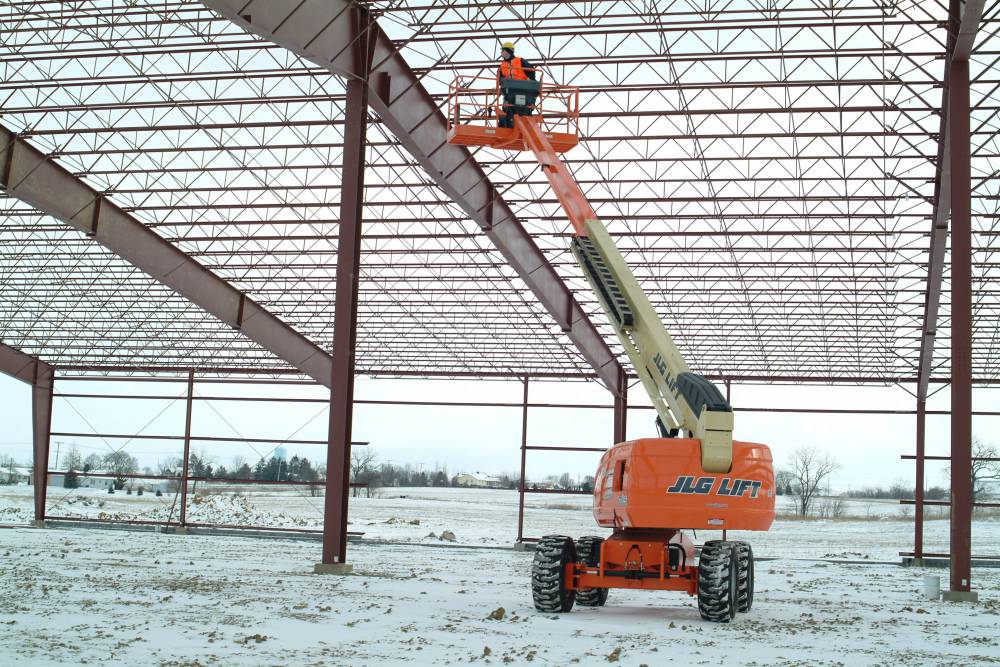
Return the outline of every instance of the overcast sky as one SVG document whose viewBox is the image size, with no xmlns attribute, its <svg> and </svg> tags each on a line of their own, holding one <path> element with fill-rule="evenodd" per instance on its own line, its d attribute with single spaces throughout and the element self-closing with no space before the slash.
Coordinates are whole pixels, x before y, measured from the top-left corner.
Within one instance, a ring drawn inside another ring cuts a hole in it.
<svg viewBox="0 0 1000 667">
<path fill-rule="evenodd" d="M 521 427 L 521 408 L 442 407 L 358 405 L 355 415 L 354 439 L 371 442 L 381 460 L 433 467 L 444 464 L 451 474 L 462 471 L 504 472 L 518 470 Z M 904 480 L 912 484 L 913 464 L 898 457 L 914 451 L 915 420 L 914 416 L 736 413 L 735 438 L 769 444 L 779 468 L 797 446 L 814 445 L 830 453 L 842 465 L 833 482 L 837 491 Z M 57 397 L 54 402 L 53 432 L 135 434 L 176 437 L 184 434 L 184 383 L 61 382 L 56 385 L 59 393 L 119 393 L 166 396 L 166 400 L 130 400 Z M 318 440 L 326 437 L 327 413 L 322 403 L 254 403 L 213 400 L 195 402 L 193 435 L 200 436 Z M 914 399 L 901 387 L 734 386 L 732 400 L 735 407 L 865 408 L 914 409 Z M 465 380 L 393 380 L 358 378 L 356 397 L 367 400 L 431 400 L 521 402 L 521 383 Z M 530 445 L 609 446 L 612 427 L 611 409 L 530 409 L 528 439 Z M 30 459 L 30 393 L 27 385 L 0 375 L 0 451 L 27 463 Z M 531 382 L 530 402 L 609 404 L 608 394 L 595 383 L 572 382 L 554 383 Z M 528 479 L 567 471 L 575 475 L 594 474 L 599 453 L 528 452 Z M 237 396 L 323 398 L 325 391 L 316 387 L 197 384 L 195 395 L 205 397 Z M 271 453 L 276 444 L 254 443 L 247 445 L 207 442 L 193 444 L 223 466 L 239 455 L 251 463 Z M 145 466 L 181 452 L 178 440 L 136 440 L 125 446 Z M 52 467 L 57 451 L 75 442 L 83 454 L 108 452 L 125 440 L 53 436 Z M 928 421 L 928 454 L 948 454 L 949 423 L 947 416 L 929 416 Z M 652 410 L 629 411 L 629 438 L 654 436 Z M 1000 442 L 1000 418 L 975 417 L 974 432 L 987 442 Z M 975 409 L 996 411 L 1000 390 L 976 389 Z M 322 445 L 285 445 L 289 454 L 325 460 Z M 928 485 L 946 484 L 942 463 L 928 463 Z M 947 388 L 931 398 L 928 409 L 947 409 Z M 640 386 L 631 390 L 632 405 L 646 404 Z"/>
</svg>

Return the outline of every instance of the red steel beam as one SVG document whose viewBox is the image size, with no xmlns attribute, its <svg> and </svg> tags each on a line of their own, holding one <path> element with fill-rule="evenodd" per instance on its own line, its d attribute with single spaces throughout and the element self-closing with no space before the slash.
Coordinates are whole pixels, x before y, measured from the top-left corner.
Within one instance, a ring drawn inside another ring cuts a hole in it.
<svg viewBox="0 0 1000 667">
<path fill-rule="evenodd" d="M 0 126 L 0 185 L 6 193 L 87 234 L 114 253 L 229 325 L 306 375 L 326 386 L 330 387 L 331 357 L 278 318 L 155 233 L 77 178 L 52 159 L 6 128 Z"/>
<path fill-rule="evenodd" d="M 0 341 L 0 373 L 4 374 L 29 384 L 36 384 L 37 380 L 41 375 L 54 373 L 54 368 L 37 358 L 5 344 Z"/>
<path fill-rule="evenodd" d="M 526 474 L 527 436 L 528 420 L 529 398 L 529 378 L 525 377 L 523 381 L 522 420 L 520 455 L 520 474 L 518 488 L 519 495 L 518 516 L 518 524 L 517 543 L 523 543 L 524 511 L 524 499 Z"/>
<path fill-rule="evenodd" d="M 708 379 L 724 381 L 728 379 L 734 383 L 787 384 L 801 383 L 830 384 L 911 384 L 916 382 L 916 376 L 884 375 L 764 374 L 702 373 Z M 372 377 L 408 377 L 457 379 L 466 378 L 497 378 L 514 380 L 526 377 L 538 380 L 575 379 L 593 379 L 595 374 L 584 372 L 557 372 L 477 371 L 391 370 L 379 368 L 359 369 L 357 374 Z M 288 368 L 270 367 L 196 366 L 196 372 L 210 374 L 245 374 L 249 376 L 279 376 L 296 374 Z M 60 364 L 59 371 L 81 371 L 106 374 L 113 372 L 136 372 L 136 367 L 107 364 Z M 148 365 L 141 368 L 145 373 L 170 373 L 187 372 L 191 366 Z M 973 384 L 985 386 L 1000 386 L 1000 380 L 988 378 L 974 378 Z M 60 376 L 60 381 L 89 380 L 72 376 Z M 948 378 L 933 378 L 929 382 L 939 384 L 948 384 Z M 289 381 L 299 384 L 309 384 L 304 381 Z M 130 381 L 126 378 L 114 378 L 115 380 Z M 199 382 L 207 382 L 212 380 L 204 379 Z"/>
<path fill-rule="evenodd" d="M 32 385 L 33 468 L 32 477 L 35 521 L 44 521 L 47 490 L 47 476 L 53 393 L 55 370 L 51 365 L 0 342 L 0 372 Z"/>
<path fill-rule="evenodd" d="M 972 560 L 1000 560 L 1000 555 L 973 555 Z M 949 558 L 949 554 L 945 553 L 925 553 L 924 556 L 928 558 Z M 913 556 L 913 552 L 899 552 L 899 556 Z"/>
<path fill-rule="evenodd" d="M 925 471 L 926 403 L 927 402 L 918 399 L 917 405 L 916 426 L 916 453 L 915 494 L 914 548 L 915 558 L 923 558 L 924 501 Z"/>
<path fill-rule="evenodd" d="M 329 439 L 327 457 L 322 564 L 346 563 L 348 513 L 357 319 L 366 154 L 366 139 L 369 87 L 364 79 L 354 78 L 347 81 L 347 95 L 338 237 L 334 323 L 333 366 L 330 401 Z M 352 23 L 351 39 L 346 42 L 355 65 L 362 72 L 369 71 L 374 43 L 369 28 L 371 21 L 366 9 L 345 12 Z"/>
<path fill-rule="evenodd" d="M 190 451 L 193 412 L 194 372 L 189 370 L 187 382 L 186 410 L 182 465 L 182 473 L 180 493 L 180 507 L 179 522 L 182 527 L 186 524 L 187 496 L 188 492 Z"/>
<path fill-rule="evenodd" d="M 627 437 L 628 384 L 628 379 L 624 371 L 619 377 L 618 390 L 614 398 L 613 408 L 614 412 L 613 421 L 613 433 L 612 444 L 626 441 Z"/>
<path fill-rule="evenodd" d="M 476 222 L 597 373 L 598 378 L 614 394 L 621 367 L 609 346 L 526 230 L 466 147 L 446 143 L 447 122 L 437 103 L 399 53 L 398 48 L 373 20 L 367 31 L 374 49 L 370 77 L 361 71 L 353 46 L 359 37 L 353 29 L 359 9 L 347 0 L 202 0 L 205 4 L 241 27 L 347 79 L 365 79 L 370 93 L 367 101 L 387 127 L 441 189 Z"/>
<path fill-rule="evenodd" d="M 951 137 L 951 277 L 951 453 L 952 461 L 951 480 L 950 571 L 951 575 L 950 590 L 954 592 L 971 592 L 971 568 L 972 476 L 971 459 L 972 417 L 972 264 L 970 121 L 970 89 L 968 60 L 951 64 L 949 95 L 949 126 Z"/>
<path fill-rule="evenodd" d="M 54 373 L 51 369 L 38 365 L 38 373 L 32 386 L 33 467 L 34 520 L 39 523 L 44 520 L 46 504 L 50 439 L 54 380 Z"/>
<path fill-rule="evenodd" d="M 935 181 L 935 204 L 933 212 L 929 253 L 927 286 L 917 378 L 917 401 L 926 401 L 928 385 L 933 363 L 948 227 L 948 217 L 951 210 L 951 155 L 952 139 L 950 129 L 950 97 L 952 64 L 957 63 L 967 63 L 979 28 L 985 0 L 967 0 L 964 4 L 964 11 L 960 11 L 961 3 L 953 0 L 952 5 L 942 95 L 941 118 L 938 139 L 937 171 Z"/>
</svg>

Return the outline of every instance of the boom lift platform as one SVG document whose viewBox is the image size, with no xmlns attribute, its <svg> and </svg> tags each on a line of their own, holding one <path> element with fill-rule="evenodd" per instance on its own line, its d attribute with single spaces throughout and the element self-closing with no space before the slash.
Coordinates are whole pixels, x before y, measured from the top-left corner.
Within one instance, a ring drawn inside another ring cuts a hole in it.
<svg viewBox="0 0 1000 667">
<path fill-rule="evenodd" d="M 545 536 L 537 543 L 531 576 L 535 608 L 545 612 L 567 612 L 577 603 L 586 606 L 604 606 L 610 588 L 684 591 L 697 598 L 702 618 L 723 623 L 752 608 L 754 581 L 753 551 L 747 542 L 715 540 L 704 543 L 696 566 L 696 547 L 683 529 L 734 530 L 769 530 L 774 518 L 774 479 L 772 459 L 768 446 L 732 440 L 733 409 L 712 381 L 691 372 L 655 310 L 573 176 L 558 155 L 578 145 L 579 88 L 544 84 L 539 70 L 536 81 L 503 81 L 517 89 L 501 91 L 495 77 L 456 80 L 449 92 L 449 143 L 533 152 L 573 227 L 572 251 L 614 329 L 657 412 L 658 438 L 644 438 L 616 444 L 603 455 L 595 477 L 593 512 L 598 524 L 613 531 L 609 538 L 589 536 L 576 540 L 560 535 Z M 498 127 L 513 107 L 513 127 Z"/>
</svg>

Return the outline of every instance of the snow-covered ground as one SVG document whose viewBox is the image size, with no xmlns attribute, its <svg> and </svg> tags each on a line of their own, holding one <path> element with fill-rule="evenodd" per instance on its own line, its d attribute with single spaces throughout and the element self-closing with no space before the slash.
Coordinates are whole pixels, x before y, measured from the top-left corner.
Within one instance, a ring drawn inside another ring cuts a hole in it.
<svg viewBox="0 0 1000 667">
<path fill-rule="evenodd" d="M 190 534 L 186 535 L 58 528 L 0 530 L 0 665 L 95 664 L 120 665 L 433 665 L 464 664 L 600 665 L 614 661 L 626 665 L 955 665 L 1000 664 L 1000 570 L 975 569 L 973 577 L 982 599 L 977 605 L 924 601 L 920 595 L 923 574 L 945 572 L 880 565 L 854 565 L 784 559 L 758 562 L 755 608 L 728 625 L 702 623 L 693 601 L 682 594 L 612 591 L 607 608 L 576 608 L 567 615 L 540 614 L 533 610 L 528 583 L 531 554 L 500 548 L 351 543 L 349 555 L 357 574 L 345 577 L 311 574 L 321 548 L 317 542 Z M 849 524 L 840 531 L 841 541 L 860 539 Z M 424 501 L 420 515 L 429 517 L 435 505 Z M 875 521 L 867 537 L 874 538 L 883 525 Z M 451 522 L 459 533 L 474 527 Z M 488 617 L 502 606 L 502 620 Z"/>
<path fill-rule="evenodd" d="M 443 530 L 453 532 L 458 544 L 510 546 L 517 536 L 517 492 L 501 490 L 443 488 L 380 489 L 378 498 L 351 498 L 350 511 L 351 530 L 365 533 L 365 539 L 436 543 Z M 827 520 L 779 518 L 770 532 L 739 536 L 753 543 L 759 556 L 816 557 L 842 556 L 878 560 L 899 560 L 899 551 L 910 551 L 913 544 L 912 508 L 893 501 L 845 501 L 845 518 Z M 187 521 L 197 523 L 321 529 L 323 499 L 300 487 L 274 487 L 215 485 L 202 485 L 192 493 Z M 173 494 L 136 496 L 118 492 L 112 495 L 98 490 L 49 488 L 48 515 L 99 519 L 176 520 L 178 511 Z M 575 536 L 601 533 L 592 519 L 590 496 L 543 494 L 527 494 L 525 512 L 525 537 L 537 537 L 553 533 Z M 29 523 L 32 516 L 31 488 L 27 486 L 0 487 L 0 523 Z M 1000 515 L 978 515 L 973 528 L 973 553 L 987 555 L 1000 553 Z M 925 551 L 947 552 L 949 523 L 941 517 L 940 508 L 928 508 L 931 519 L 925 522 Z M 700 540 L 717 538 L 719 534 L 699 531 Z M 779 499 L 779 511 L 785 509 L 783 499 Z"/>
</svg>

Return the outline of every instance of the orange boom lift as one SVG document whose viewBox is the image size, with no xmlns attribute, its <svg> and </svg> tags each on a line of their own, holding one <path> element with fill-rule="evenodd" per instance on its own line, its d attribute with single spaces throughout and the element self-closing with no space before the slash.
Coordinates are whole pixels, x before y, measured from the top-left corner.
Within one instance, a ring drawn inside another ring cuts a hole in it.
<svg viewBox="0 0 1000 667">
<path fill-rule="evenodd" d="M 579 89 L 545 84 L 539 71 L 534 82 L 504 79 L 501 92 L 494 77 L 459 80 L 449 89 L 449 143 L 533 152 L 573 226 L 572 251 L 608 317 L 656 409 L 659 438 L 643 438 L 614 445 L 603 455 L 596 476 L 592 511 L 598 524 L 613 531 L 609 538 L 550 535 L 537 542 L 532 571 L 532 589 L 535 607 L 542 612 L 568 612 L 575 605 L 604 606 L 611 588 L 683 591 L 696 598 L 703 619 L 724 623 L 752 607 L 754 587 L 754 557 L 747 542 L 718 540 L 704 542 L 696 564 L 696 547 L 683 529 L 738 530 L 768 530 L 774 520 L 774 473 L 768 446 L 732 440 L 733 409 L 712 381 L 691 372 L 654 309 L 576 181 L 558 155 L 578 144 Z M 515 101 L 513 128 L 498 128 L 498 120 L 508 109 L 499 100 Z"/>
</svg>

